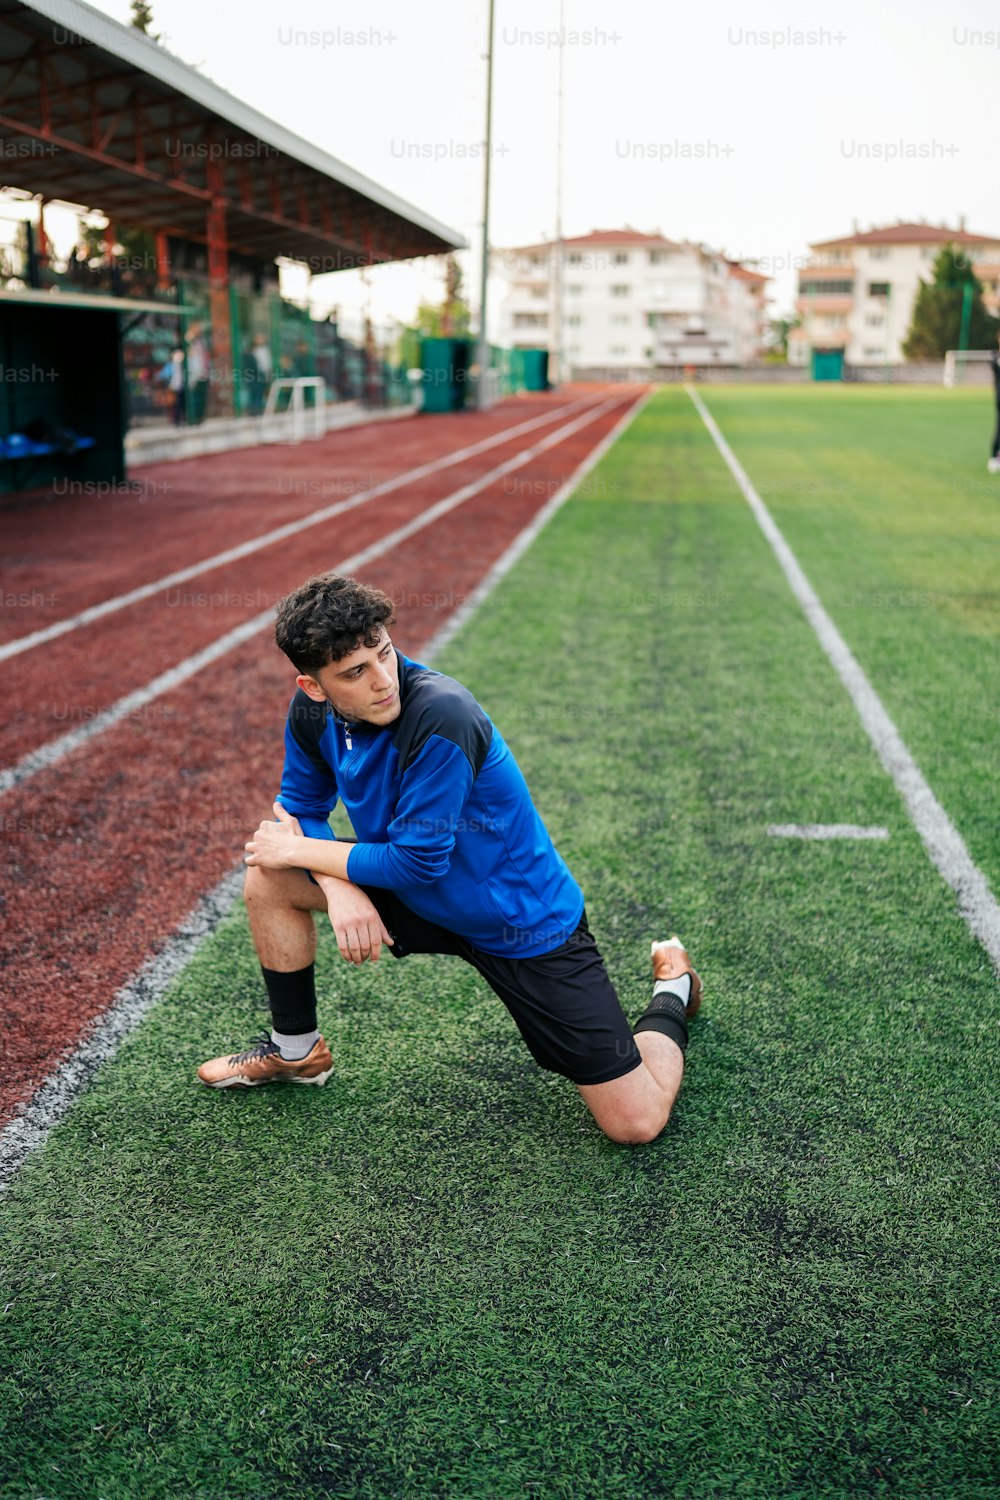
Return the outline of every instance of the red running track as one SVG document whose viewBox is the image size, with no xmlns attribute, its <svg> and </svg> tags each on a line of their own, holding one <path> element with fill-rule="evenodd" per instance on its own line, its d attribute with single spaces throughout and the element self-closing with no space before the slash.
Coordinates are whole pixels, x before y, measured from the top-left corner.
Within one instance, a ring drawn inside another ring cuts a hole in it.
<svg viewBox="0 0 1000 1500">
<path fill-rule="evenodd" d="M 272 446 L 148 467 L 132 476 L 132 490 L 104 496 L 53 496 L 0 508 L 3 594 L 57 600 L 7 612 L 8 640 L 211 555 L 549 411 L 553 421 L 297 535 L 0 663 L 6 713 L 0 767 L 53 740 L 273 604 L 303 578 L 371 545 L 433 504 L 587 411 L 560 412 L 583 396 L 611 400 L 610 410 L 370 562 L 362 574 L 397 600 L 396 643 L 415 658 L 556 490 L 638 398 L 638 390 L 580 388 L 503 403 L 491 411 L 360 426 L 296 448 Z M 294 675 L 266 630 L 0 797 L 0 824 L 7 852 L 0 906 L 0 987 L 4 996 L 5 1065 L 0 1083 L 0 1125 L 26 1100 L 206 891 L 239 865 L 246 834 L 268 812 L 281 769 L 283 724 Z"/>
</svg>

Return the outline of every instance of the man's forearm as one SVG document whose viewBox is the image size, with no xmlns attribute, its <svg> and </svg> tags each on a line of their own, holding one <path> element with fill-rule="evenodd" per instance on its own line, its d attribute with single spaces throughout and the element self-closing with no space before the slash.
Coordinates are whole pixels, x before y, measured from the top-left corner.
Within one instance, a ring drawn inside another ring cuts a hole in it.
<svg viewBox="0 0 1000 1500">
<path fill-rule="evenodd" d="M 302 857 L 296 861 L 299 867 L 309 870 L 322 885 L 325 878 L 335 878 L 342 881 L 348 881 L 347 866 L 348 857 L 353 844 L 336 840 L 304 838 L 295 842 L 304 846 L 301 852 Z M 297 857 L 300 851 L 296 848 Z"/>
</svg>

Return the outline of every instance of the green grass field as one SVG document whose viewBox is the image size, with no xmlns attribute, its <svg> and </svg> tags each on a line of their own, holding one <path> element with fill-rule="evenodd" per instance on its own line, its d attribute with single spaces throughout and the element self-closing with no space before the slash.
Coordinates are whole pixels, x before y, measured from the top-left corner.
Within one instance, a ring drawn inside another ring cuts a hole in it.
<svg viewBox="0 0 1000 1500">
<path fill-rule="evenodd" d="M 33 1159 L 1 1203 L 0 1494 L 7 1500 L 209 1497 L 512 1497 L 709 1500 L 873 1496 L 992 1500 L 1000 1491 L 998 982 L 968 930 L 687 395 L 661 391 L 437 663 L 470 684 L 515 750 L 556 840 L 587 892 L 588 913 L 630 1016 L 645 1002 L 650 936 L 680 931 L 707 982 L 678 1108 L 659 1143 L 629 1150 L 603 1138 L 570 1084 L 537 1070 L 500 1003 L 457 961 L 423 958 L 348 971 L 326 935 L 320 945 L 321 1024 L 339 1065 L 325 1089 L 209 1093 L 192 1082 L 196 1064 L 265 1025 L 266 1011 L 243 912 L 235 912 Z M 988 405 L 977 391 L 707 388 L 704 398 L 995 891 L 1000 888 L 995 802 L 1000 483 L 984 473 Z M 883 823 L 886 842 L 807 843 L 767 837 L 769 822 Z"/>
</svg>

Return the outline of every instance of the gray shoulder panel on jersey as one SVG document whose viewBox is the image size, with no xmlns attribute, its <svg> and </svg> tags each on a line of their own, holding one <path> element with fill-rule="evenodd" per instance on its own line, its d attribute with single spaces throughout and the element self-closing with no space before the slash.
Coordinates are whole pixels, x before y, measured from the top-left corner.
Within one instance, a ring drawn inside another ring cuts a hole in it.
<svg viewBox="0 0 1000 1500">
<path fill-rule="evenodd" d="M 479 773 L 492 743 L 494 725 L 469 691 L 453 679 L 430 670 L 416 671 L 410 669 L 406 676 L 406 695 L 394 737 L 401 771 L 405 771 L 432 736 L 436 735 L 457 745 L 469 761 L 474 777 Z"/>
<path fill-rule="evenodd" d="M 320 741 L 328 722 L 329 711 L 327 703 L 318 703 L 302 690 L 298 689 L 291 702 L 288 715 L 288 726 L 295 741 L 320 773 L 327 777 L 333 775 L 332 768 L 320 750 Z"/>
</svg>

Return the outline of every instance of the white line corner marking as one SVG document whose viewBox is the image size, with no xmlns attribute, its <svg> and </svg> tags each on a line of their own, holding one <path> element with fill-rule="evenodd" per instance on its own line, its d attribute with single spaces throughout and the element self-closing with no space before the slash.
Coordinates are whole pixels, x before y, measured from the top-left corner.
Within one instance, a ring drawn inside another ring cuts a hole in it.
<svg viewBox="0 0 1000 1500">
<path fill-rule="evenodd" d="M 974 863 L 962 838 L 926 781 L 862 668 L 821 603 L 775 521 L 733 453 L 697 390 L 685 387 L 772 548 L 794 594 L 847 691 L 885 769 L 898 789 L 933 864 L 956 894 L 960 912 L 989 955 L 996 970 L 1000 974 L 1000 907 L 984 875 Z"/>
<path fill-rule="evenodd" d="M 807 840 L 886 840 L 889 836 L 888 828 L 878 826 L 868 826 L 849 824 L 772 824 L 767 827 L 767 834 L 773 837 L 796 838 Z"/>
</svg>

